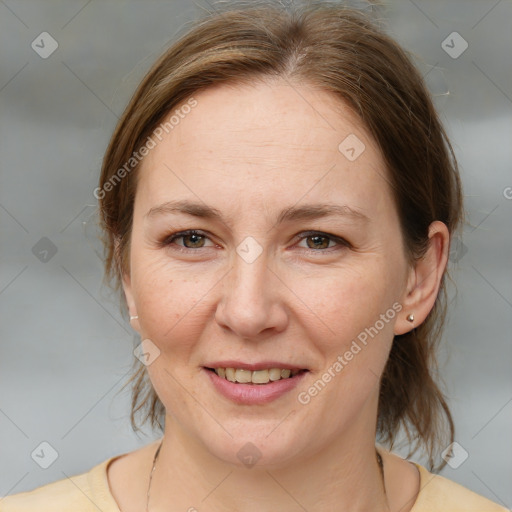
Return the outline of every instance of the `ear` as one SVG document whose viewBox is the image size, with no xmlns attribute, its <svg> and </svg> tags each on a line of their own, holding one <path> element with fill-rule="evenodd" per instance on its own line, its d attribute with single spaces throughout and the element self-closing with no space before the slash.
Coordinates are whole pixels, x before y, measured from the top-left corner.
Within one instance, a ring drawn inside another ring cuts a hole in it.
<svg viewBox="0 0 512 512">
<path fill-rule="evenodd" d="M 426 318 L 433 307 L 438 294 L 441 282 L 448 260 L 450 236 L 447 226 L 440 221 L 434 221 L 429 227 L 429 245 L 425 254 L 410 271 L 406 288 L 401 303 L 403 307 L 394 327 L 394 335 L 405 334 L 422 323 Z M 411 313 L 415 319 L 411 322 L 406 319 Z"/>
<path fill-rule="evenodd" d="M 121 261 L 119 246 L 119 241 L 117 238 L 115 241 L 115 251 L 118 267 L 121 271 L 122 275 L 122 285 L 130 317 L 130 323 L 133 328 L 138 332 L 140 332 L 140 327 L 137 310 L 135 303 L 134 296 L 132 288 L 130 271 L 123 268 Z"/>
</svg>

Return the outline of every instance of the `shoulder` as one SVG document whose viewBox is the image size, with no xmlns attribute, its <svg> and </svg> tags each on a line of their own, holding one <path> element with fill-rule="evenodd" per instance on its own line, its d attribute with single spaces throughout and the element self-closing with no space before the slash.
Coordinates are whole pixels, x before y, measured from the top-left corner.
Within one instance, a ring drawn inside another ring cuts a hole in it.
<svg viewBox="0 0 512 512">
<path fill-rule="evenodd" d="M 120 512 L 109 491 L 106 476 L 106 466 L 116 457 L 112 457 L 95 466 L 86 472 L 43 485 L 31 491 L 24 492 L 0 498 L 0 512 L 62 512 L 66 511 L 81 512 L 96 512 L 100 509 L 104 512 Z"/>
<path fill-rule="evenodd" d="M 419 464 L 415 464 L 420 472 L 420 491 L 413 507 L 410 512 L 509 512 L 509 510 L 499 505 L 453 481 L 439 475 L 432 474 L 425 468 Z"/>
</svg>

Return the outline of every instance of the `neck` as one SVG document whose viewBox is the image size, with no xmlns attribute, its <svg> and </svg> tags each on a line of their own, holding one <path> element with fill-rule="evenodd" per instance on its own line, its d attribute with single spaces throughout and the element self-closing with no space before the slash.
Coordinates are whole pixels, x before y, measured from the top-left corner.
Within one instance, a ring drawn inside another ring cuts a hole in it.
<svg viewBox="0 0 512 512">
<path fill-rule="evenodd" d="M 324 451 L 313 456 L 292 460 L 286 465 L 261 467 L 241 468 L 224 462 L 213 456 L 202 446 L 186 435 L 173 418 L 168 416 L 166 420 L 165 434 L 158 457 L 152 482 L 149 512 L 167 511 L 170 503 L 175 510 L 201 510 L 205 507 L 214 512 L 225 512 L 235 510 L 243 510 L 247 512 L 282 509 L 287 510 L 306 510 L 310 512 L 329 510 L 380 512 L 388 510 L 385 488 L 374 445 L 375 433 L 362 443 L 359 429 L 356 441 L 350 433 L 330 445 Z"/>
</svg>

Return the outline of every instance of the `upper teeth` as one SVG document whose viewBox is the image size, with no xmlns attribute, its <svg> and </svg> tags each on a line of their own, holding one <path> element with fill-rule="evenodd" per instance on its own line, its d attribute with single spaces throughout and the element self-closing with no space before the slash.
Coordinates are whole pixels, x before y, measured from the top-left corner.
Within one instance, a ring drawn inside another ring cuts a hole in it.
<svg viewBox="0 0 512 512">
<path fill-rule="evenodd" d="M 275 381 L 288 378 L 299 373 L 298 369 L 291 370 L 289 369 L 282 369 L 276 368 L 253 371 L 244 369 L 226 368 L 216 368 L 215 371 L 218 376 L 226 379 L 232 382 L 245 383 L 265 384 L 271 381 Z"/>
</svg>

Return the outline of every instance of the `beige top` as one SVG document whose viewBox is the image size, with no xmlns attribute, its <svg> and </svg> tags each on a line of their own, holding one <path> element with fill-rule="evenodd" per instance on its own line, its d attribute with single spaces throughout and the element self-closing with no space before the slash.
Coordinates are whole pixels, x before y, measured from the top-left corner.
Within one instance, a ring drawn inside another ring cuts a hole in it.
<svg viewBox="0 0 512 512">
<path fill-rule="evenodd" d="M 110 458 L 93 467 L 87 472 L 47 484 L 30 491 L 0 498 L 0 512 L 99 512 L 121 512 L 110 490 L 107 474 L 107 468 L 110 462 L 123 455 L 119 455 Z M 414 463 L 420 472 L 420 490 L 411 512 L 509 512 L 507 509 L 446 478 L 431 473 L 421 465 Z"/>
</svg>

